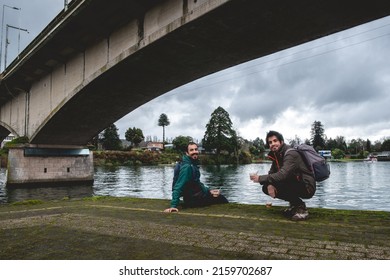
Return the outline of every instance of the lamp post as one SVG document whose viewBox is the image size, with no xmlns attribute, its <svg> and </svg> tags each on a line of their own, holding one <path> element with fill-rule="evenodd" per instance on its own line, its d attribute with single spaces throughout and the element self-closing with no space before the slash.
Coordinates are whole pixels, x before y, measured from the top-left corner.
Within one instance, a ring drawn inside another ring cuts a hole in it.
<svg viewBox="0 0 390 280">
<path fill-rule="evenodd" d="M 7 65 L 7 51 L 9 42 L 8 39 L 8 29 L 11 28 L 21 31 L 23 31 L 29 33 L 27 29 L 25 29 L 18 27 L 12 26 L 7 24 L 6 27 L 6 36 L 5 51 L 4 68 L 5 69 Z M 19 51 L 20 37 L 19 35 L 18 47 L 18 51 Z M 19 57 L 19 52 L 18 54 Z"/>
<path fill-rule="evenodd" d="M 8 8 L 16 10 L 21 10 L 20 8 L 16 7 L 9 6 L 5 4 L 3 4 L 2 13 L 2 21 L 1 30 L 0 47 L 0 72 L 2 72 L 2 59 L 3 41 L 3 36 L 4 24 L 5 8 Z"/>
</svg>

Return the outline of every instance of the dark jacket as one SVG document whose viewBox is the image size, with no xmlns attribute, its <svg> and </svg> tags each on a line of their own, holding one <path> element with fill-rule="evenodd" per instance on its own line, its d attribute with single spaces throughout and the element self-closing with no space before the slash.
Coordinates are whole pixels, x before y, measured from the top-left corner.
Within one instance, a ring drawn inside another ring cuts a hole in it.
<svg viewBox="0 0 390 280">
<path fill-rule="evenodd" d="M 191 203 L 191 200 L 201 195 L 207 195 L 209 191 L 209 188 L 200 182 L 200 173 L 198 165 L 199 163 L 188 156 L 184 155 L 182 159 L 182 162 L 178 179 L 173 187 L 171 205 L 172 208 L 176 208 L 179 204 L 181 195 L 183 196 L 186 203 L 188 202 Z"/>
<path fill-rule="evenodd" d="M 292 148 L 284 143 L 277 152 L 271 151 L 267 156 L 272 160 L 272 164 L 268 175 L 262 175 L 259 180 L 260 184 L 264 185 L 273 184 L 278 185 L 278 183 L 293 181 L 303 181 L 307 186 L 311 188 L 315 191 L 316 185 L 314 177 L 310 170 L 308 169 L 301 156 L 297 151 L 292 150 L 286 153 L 287 149 Z"/>
</svg>

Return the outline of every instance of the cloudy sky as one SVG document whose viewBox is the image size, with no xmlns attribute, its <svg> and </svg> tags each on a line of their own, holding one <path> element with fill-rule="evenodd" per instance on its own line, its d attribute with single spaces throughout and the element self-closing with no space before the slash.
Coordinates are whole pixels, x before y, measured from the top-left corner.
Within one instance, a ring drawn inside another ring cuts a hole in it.
<svg viewBox="0 0 390 280">
<path fill-rule="evenodd" d="M 262 58 L 211 75 L 164 94 L 139 108 L 116 122 L 121 138 L 129 127 L 141 128 L 145 136 L 162 138 L 162 128 L 157 125 L 159 116 L 165 112 L 171 123 L 166 129 L 166 138 L 173 138 L 179 135 L 191 136 L 198 140 L 202 139 L 211 114 L 218 106 L 222 106 L 229 114 L 234 127 L 240 136 L 251 141 L 257 137 L 263 138 L 268 130 L 279 130 L 287 140 L 299 137 L 303 140 L 310 137 L 311 124 L 315 121 L 320 121 L 323 125 L 327 136 L 332 138 L 343 136 L 348 140 L 360 138 L 375 141 L 390 137 L 390 16 L 382 19 Z M 9 64 L 26 45 L 39 34 L 42 30 L 64 7 L 64 0 L 0 0 L 1 6 L 5 21 L 3 35 L 4 41 L 6 24 L 28 30 L 29 33 L 15 29 L 9 29 L 7 60 Z M 16 10 L 3 5 L 20 8 Z M 3 61 L 5 51 L 3 42 Z"/>
</svg>

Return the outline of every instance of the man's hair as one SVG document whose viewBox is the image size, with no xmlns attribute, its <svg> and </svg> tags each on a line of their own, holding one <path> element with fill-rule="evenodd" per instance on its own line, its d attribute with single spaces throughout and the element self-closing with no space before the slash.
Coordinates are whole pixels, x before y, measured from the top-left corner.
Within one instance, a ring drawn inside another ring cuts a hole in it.
<svg viewBox="0 0 390 280">
<path fill-rule="evenodd" d="M 273 130 L 269 131 L 266 135 L 265 143 L 266 147 L 266 148 L 270 148 L 269 147 L 268 139 L 271 137 L 276 136 L 277 139 L 281 142 L 283 141 L 284 143 L 284 139 L 282 134 L 276 131 L 271 131 Z"/>
<path fill-rule="evenodd" d="M 188 143 L 187 146 L 186 152 L 188 152 L 188 149 L 190 145 L 194 145 L 198 146 L 198 144 L 194 142 L 193 143 L 192 141 Z"/>
</svg>

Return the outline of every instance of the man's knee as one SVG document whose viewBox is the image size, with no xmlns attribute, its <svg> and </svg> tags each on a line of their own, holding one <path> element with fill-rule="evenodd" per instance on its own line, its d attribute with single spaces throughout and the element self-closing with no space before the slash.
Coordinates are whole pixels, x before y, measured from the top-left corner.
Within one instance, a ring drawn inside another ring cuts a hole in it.
<svg viewBox="0 0 390 280">
<path fill-rule="evenodd" d="M 264 192 L 267 196 L 268 194 L 268 187 L 267 189 L 268 185 L 263 185 L 262 188 L 263 194 Z"/>
<path fill-rule="evenodd" d="M 307 199 L 309 199 L 313 197 L 315 193 L 315 188 L 311 186 L 306 186 L 304 195 L 302 195 L 302 198 Z"/>
<path fill-rule="evenodd" d="M 272 197 L 272 198 L 276 198 L 277 196 L 278 191 L 276 187 L 274 185 L 268 184 L 269 185 L 264 185 L 262 188 L 263 192 L 268 195 Z"/>
</svg>

